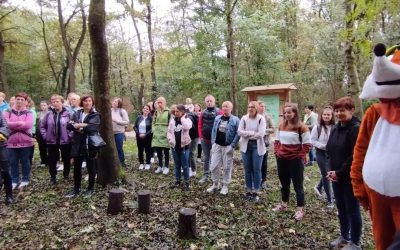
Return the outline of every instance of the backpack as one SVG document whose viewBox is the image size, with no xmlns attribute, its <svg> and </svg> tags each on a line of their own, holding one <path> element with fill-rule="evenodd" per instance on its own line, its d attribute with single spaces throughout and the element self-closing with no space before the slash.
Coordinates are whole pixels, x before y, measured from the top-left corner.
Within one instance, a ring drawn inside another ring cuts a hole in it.
<svg viewBox="0 0 400 250">
<path fill-rule="evenodd" d="M 190 112 L 186 114 L 188 118 L 192 121 L 192 126 L 189 131 L 190 138 L 193 140 L 194 139 L 198 137 L 198 124 L 199 118 L 198 114 L 191 112 Z"/>
</svg>

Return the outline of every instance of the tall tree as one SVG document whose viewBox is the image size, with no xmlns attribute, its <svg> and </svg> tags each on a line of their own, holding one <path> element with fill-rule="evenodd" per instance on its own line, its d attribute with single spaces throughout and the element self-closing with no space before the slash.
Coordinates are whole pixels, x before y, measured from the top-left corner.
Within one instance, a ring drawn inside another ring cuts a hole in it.
<svg viewBox="0 0 400 250">
<path fill-rule="evenodd" d="M 155 54 L 154 45 L 152 31 L 152 11 L 151 0 L 147 0 L 145 1 L 147 9 L 146 22 L 147 27 L 149 44 L 150 50 L 150 64 L 151 70 L 152 90 L 152 100 L 155 100 L 157 96 L 157 87 L 156 74 L 155 63 L 156 65 Z"/>
<path fill-rule="evenodd" d="M 230 94 L 230 98 L 233 104 L 233 112 L 238 115 L 238 109 L 237 86 L 237 74 L 236 70 L 235 49 L 234 45 L 235 43 L 234 38 L 233 17 L 233 13 L 236 5 L 238 1 L 236 0 L 225 0 L 225 13 L 227 25 L 227 57 L 229 61 L 230 69 L 230 85 L 231 89 Z"/>
<path fill-rule="evenodd" d="M 120 0 L 117 2 L 119 2 L 123 5 L 125 9 L 129 14 L 132 20 L 135 29 L 139 52 L 139 70 L 138 68 L 140 79 L 140 84 L 138 96 L 138 107 L 139 107 L 143 106 L 144 96 L 144 89 L 146 80 L 145 77 L 144 73 L 143 56 L 143 48 L 141 36 L 136 19 L 138 18 L 142 18 L 143 19 L 140 12 L 136 11 L 134 7 L 134 0 L 131 0 L 130 4 L 125 0 Z"/>
<path fill-rule="evenodd" d="M 76 92 L 76 73 L 75 75 L 76 68 L 76 64 L 77 60 L 82 44 L 84 40 L 87 28 L 86 19 L 86 15 L 83 0 L 80 0 L 72 13 L 66 21 L 64 22 L 61 0 L 57 0 L 57 8 L 58 12 L 60 29 L 62 38 L 63 45 L 67 56 L 68 72 L 68 87 L 67 92 Z M 67 31 L 67 27 L 69 23 L 79 12 L 81 13 L 82 23 L 82 27 L 80 35 L 75 47 L 76 48 L 71 48 L 71 40 L 68 36 Z"/>
<path fill-rule="evenodd" d="M 100 125 L 100 132 L 102 136 L 107 144 L 106 147 L 101 150 L 98 157 L 98 175 L 97 179 L 98 183 L 104 186 L 112 183 L 116 181 L 120 165 L 117 155 L 114 137 L 113 134 L 111 114 L 109 76 L 109 63 L 108 50 L 105 31 L 106 24 L 105 19 L 106 15 L 105 10 L 105 0 L 90 0 L 89 17 L 89 25 L 90 41 L 93 59 L 93 80 L 96 103 L 96 108 L 102 116 L 102 121 Z"/>
<path fill-rule="evenodd" d="M 9 88 L 6 77 L 5 70 L 5 64 L 4 60 L 5 50 L 5 44 L 7 43 L 11 43 L 11 41 L 8 41 L 4 40 L 3 33 L 8 30 L 15 29 L 12 27 L 1 27 L 4 25 L 0 25 L 0 91 L 2 91 L 8 94 Z M 12 9 L 7 11 L 6 13 L 2 14 L 0 12 L 0 24 L 2 24 L 5 18 L 16 10 L 16 7 Z"/>
</svg>

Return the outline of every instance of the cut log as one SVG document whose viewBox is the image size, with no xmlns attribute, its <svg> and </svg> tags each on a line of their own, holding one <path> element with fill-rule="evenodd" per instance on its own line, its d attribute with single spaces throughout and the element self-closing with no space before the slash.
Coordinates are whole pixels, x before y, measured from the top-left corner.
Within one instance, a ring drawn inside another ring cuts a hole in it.
<svg viewBox="0 0 400 250">
<path fill-rule="evenodd" d="M 191 239 L 196 238 L 196 210 L 189 208 L 181 208 L 179 212 L 178 232 L 177 234 L 179 238 L 184 239 Z"/>
<path fill-rule="evenodd" d="M 150 193 L 152 193 L 148 190 L 141 190 L 139 191 L 138 192 L 138 212 L 144 214 L 149 214 L 150 212 Z"/>
<path fill-rule="evenodd" d="M 109 200 L 107 212 L 110 214 L 115 215 L 122 211 L 123 207 L 123 201 L 124 191 L 120 189 L 111 189 L 109 192 Z"/>
</svg>

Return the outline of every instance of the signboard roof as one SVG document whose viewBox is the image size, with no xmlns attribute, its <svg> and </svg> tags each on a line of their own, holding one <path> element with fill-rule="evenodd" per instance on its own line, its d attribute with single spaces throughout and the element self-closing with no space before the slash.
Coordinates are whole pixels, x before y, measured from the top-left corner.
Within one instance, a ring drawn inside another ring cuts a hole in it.
<svg viewBox="0 0 400 250">
<path fill-rule="evenodd" d="M 297 89 L 294 85 L 294 83 L 287 83 L 285 84 L 277 84 L 269 85 L 257 86 L 247 87 L 241 90 L 241 91 L 246 92 L 258 91 L 269 90 L 287 90 L 285 89 L 293 90 L 297 90 Z"/>
</svg>

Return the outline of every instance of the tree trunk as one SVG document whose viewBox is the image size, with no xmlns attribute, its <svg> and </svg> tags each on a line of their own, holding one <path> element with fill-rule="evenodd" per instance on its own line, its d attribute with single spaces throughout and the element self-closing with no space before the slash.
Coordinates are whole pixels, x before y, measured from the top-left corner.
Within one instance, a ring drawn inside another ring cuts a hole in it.
<svg viewBox="0 0 400 250">
<path fill-rule="evenodd" d="M 226 9 L 225 7 L 226 15 L 227 26 L 228 40 L 228 50 L 227 57 L 229 61 L 230 67 L 230 83 L 231 89 L 230 94 L 230 98 L 233 104 L 233 113 L 237 115 L 238 113 L 238 106 L 237 89 L 236 68 L 235 53 L 233 29 L 233 13 L 237 0 L 227 0 L 226 3 Z"/>
<path fill-rule="evenodd" d="M 76 68 L 76 61 L 72 58 L 68 65 L 68 85 L 67 93 L 75 92 L 76 88 L 76 76 L 75 72 Z"/>
<path fill-rule="evenodd" d="M 147 13 L 147 24 L 148 36 L 150 51 L 151 74 L 152 86 L 152 100 L 156 99 L 158 95 L 157 90 L 156 74 L 155 65 L 155 54 L 153 38 L 152 33 L 152 15 L 151 4 L 151 0 L 146 1 Z"/>
<path fill-rule="evenodd" d="M 105 0 L 91 0 L 89 10 L 89 26 L 90 40 L 93 59 L 93 76 L 94 90 L 96 102 L 96 108 L 102 117 L 102 121 L 100 125 L 100 132 L 102 136 L 107 144 L 100 152 L 98 158 L 98 175 L 97 179 L 98 183 L 104 186 L 112 183 L 116 181 L 120 165 L 117 154 L 112 127 L 110 98 L 109 89 L 109 65 L 108 50 L 105 32 Z"/>
<path fill-rule="evenodd" d="M 4 55 L 5 49 L 3 37 L 1 30 L 0 32 L 0 91 L 4 92 L 8 94 L 8 90 L 9 90 L 6 78 L 5 72 Z"/>
<path fill-rule="evenodd" d="M 353 46 L 354 39 L 353 35 L 354 23 L 354 19 L 352 18 L 353 8 L 353 4 L 351 0 L 345 0 L 346 22 L 345 20 L 346 33 L 345 52 L 346 72 L 348 77 L 347 90 L 347 95 L 353 97 L 355 102 L 356 110 L 360 114 L 361 118 L 363 114 L 362 103 L 361 99 L 358 96 L 360 92 L 360 80 L 358 74 L 354 53 Z"/>
</svg>

